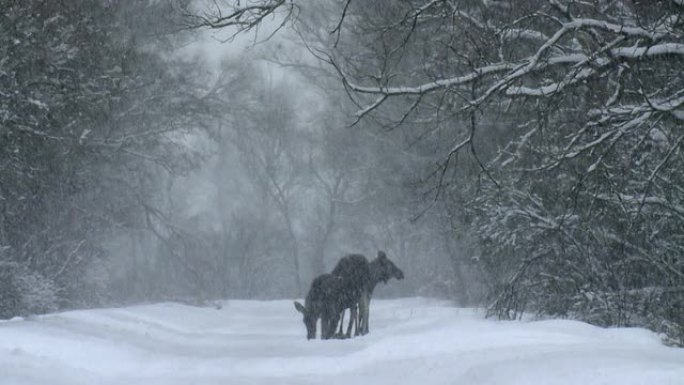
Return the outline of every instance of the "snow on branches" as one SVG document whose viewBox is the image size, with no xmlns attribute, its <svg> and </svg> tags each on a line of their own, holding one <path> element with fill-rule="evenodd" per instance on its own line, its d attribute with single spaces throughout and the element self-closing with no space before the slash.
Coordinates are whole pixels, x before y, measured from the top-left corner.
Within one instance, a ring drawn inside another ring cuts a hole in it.
<svg viewBox="0 0 684 385">
<path fill-rule="evenodd" d="M 684 220 L 680 209 L 684 206 L 684 153 L 682 149 L 684 110 L 684 4 L 678 0 L 652 2 L 543 0 L 503 1 L 432 0 L 403 2 L 382 13 L 361 5 L 347 11 L 347 34 L 356 44 L 342 42 L 327 52 L 326 59 L 336 70 L 353 101 L 358 105 L 358 120 L 372 115 L 416 127 L 432 122 L 436 129 L 451 132 L 438 183 L 442 184 L 454 153 L 467 147 L 476 148 L 475 134 L 484 142 L 504 143 L 498 150 L 478 152 L 490 157 L 478 160 L 488 177 L 478 181 L 476 197 L 468 208 L 472 215 L 471 230 L 479 236 L 483 252 L 482 263 L 493 284 L 493 310 L 500 315 L 515 316 L 529 308 L 544 313 L 579 316 L 601 324 L 669 325 L 667 332 L 684 336 L 683 314 L 672 309 L 684 304 L 683 292 L 669 289 L 684 286 L 684 238 L 680 236 Z"/>
</svg>

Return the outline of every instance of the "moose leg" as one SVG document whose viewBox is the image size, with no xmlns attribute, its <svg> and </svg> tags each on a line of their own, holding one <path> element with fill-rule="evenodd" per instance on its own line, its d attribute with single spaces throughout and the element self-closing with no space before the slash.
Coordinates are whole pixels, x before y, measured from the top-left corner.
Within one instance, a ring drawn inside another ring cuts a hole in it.
<svg viewBox="0 0 684 385">
<path fill-rule="evenodd" d="M 343 310 L 340 315 L 339 330 L 337 334 L 341 336 L 343 335 L 343 331 L 344 321 L 345 310 Z"/>
<path fill-rule="evenodd" d="M 356 325 L 356 329 L 358 332 L 357 313 L 357 307 L 358 306 L 354 305 L 350 308 L 350 320 L 347 328 L 346 335 L 347 338 L 351 338 L 351 333 L 352 327 L 355 323 Z"/>
<path fill-rule="evenodd" d="M 370 300 L 370 296 L 368 292 L 363 292 L 360 299 L 359 306 L 359 324 L 357 328 L 357 335 L 364 335 L 368 333 L 369 304 Z"/>
<path fill-rule="evenodd" d="M 370 307 L 370 296 L 368 296 L 366 303 L 367 309 L 365 315 L 365 320 L 362 331 L 362 334 L 365 335 L 369 333 L 369 327 Z"/>
<path fill-rule="evenodd" d="M 332 318 L 330 314 L 324 314 L 324 315 L 321 320 L 321 329 L 322 327 L 321 335 L 321 339 L 327 340 L 333 337 L 337 325 L 332 325 Z"/>
<path fill-rule="evenodd" d="M 338 322 L 340 322 L 341 321 L 339 312 L 335 312 L 332 317 L 330 321 L 330 337 L 333 338 L 338 338 L 335 334 L 337 328 Z"/>
<path fill-rule="evenodd" d="M 358 323 L 356 331 L 356 335 L 358 336 L 363 334 L 363 326 L 365 323 L 366 315 L 365 310 L 366 312 L 365 301 L 363 294 L 360 298 L 360 299 L 358 307 L 359 307 L 358 312 Z"/>
<path fill-rule="evenodd" d="M 328 332 L 329 324 L 329 318 L 324 315 L 321 318 L 321 339 L 323 340 L 328 339 L 329 331 Z"/>
</svg>

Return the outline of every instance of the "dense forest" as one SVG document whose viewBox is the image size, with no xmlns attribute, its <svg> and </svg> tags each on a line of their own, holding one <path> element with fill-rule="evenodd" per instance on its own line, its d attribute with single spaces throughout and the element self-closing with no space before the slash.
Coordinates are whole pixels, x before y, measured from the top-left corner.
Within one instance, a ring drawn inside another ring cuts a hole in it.
<svg viewBox="0 0 684 385">
<path fill-rule="evenodd" d="M 403 283 L 379 288 L 378 296 L 446 296 L 465 306 L 485 306 L 491 315 L 514 320 L 526 314 L 579 319 L 606 326 L 643 326 L 664 334 L 674 343 L 684 343 L 684 4 L 683 0 L 415 0 L 359 2 L 348 0 L 296 1 L 0 0 L 0 317 L 7 318 L 67 309 L 175 299 L 200 304 L 219 298 L 301 298 L 313 277 L 329 270 L 342 255 L 355 251 L 371 256 L 382 248 L 407 275 Z"/>
</svg>

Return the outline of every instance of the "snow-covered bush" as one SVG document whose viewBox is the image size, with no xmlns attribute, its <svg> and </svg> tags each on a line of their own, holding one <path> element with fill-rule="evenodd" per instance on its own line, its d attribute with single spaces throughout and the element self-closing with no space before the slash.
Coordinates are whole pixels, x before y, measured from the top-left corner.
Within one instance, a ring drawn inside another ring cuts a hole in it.
<svg viewBox="0 0 684 385">
<path fill-rule="evenodd" d="M 38 273 L 30 271 L 24 267 L 16 263 L 10 262 L 0 262 L 0 318 L 6 319 L 18 316 L 24 316 L 44 313 L 56 310 L 58 306 L 58 296 L 57 289 L 52 281 Z"/>
</svg>

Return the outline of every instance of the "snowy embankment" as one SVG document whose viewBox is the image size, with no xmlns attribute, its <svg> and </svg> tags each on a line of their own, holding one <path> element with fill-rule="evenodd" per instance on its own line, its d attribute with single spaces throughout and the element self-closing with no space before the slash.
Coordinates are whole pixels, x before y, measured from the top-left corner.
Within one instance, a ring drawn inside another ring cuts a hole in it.
<svg viewBox="0 0 684 385">
<path fill-rule="evenodd" d="M 397 300 L 373 300 L 369 335 L 349 340 L 307 341 L 303 324 L 291 301 L 227 301 L 220 310 L 168 303 L 115 309 L 76 311 L 0 323 L 0 384 L 146 384 L 327 384 L 620 384 L 684 384 L 684 350 L 662 346 L 655 335 L 643 329 L 604 329 L 573 321 L 501 322 L 483 319 L 478 311 L 450 307 L 446 302 L 414 298 Z"/>
</svg>

